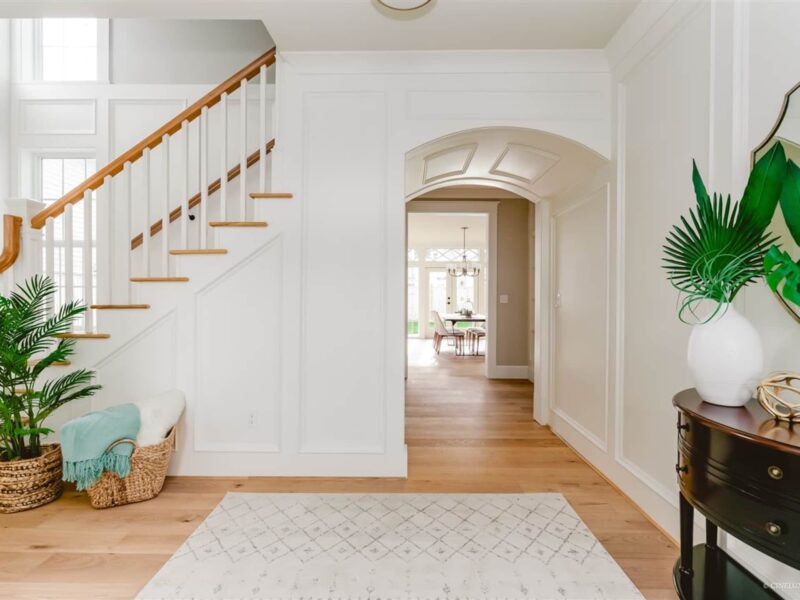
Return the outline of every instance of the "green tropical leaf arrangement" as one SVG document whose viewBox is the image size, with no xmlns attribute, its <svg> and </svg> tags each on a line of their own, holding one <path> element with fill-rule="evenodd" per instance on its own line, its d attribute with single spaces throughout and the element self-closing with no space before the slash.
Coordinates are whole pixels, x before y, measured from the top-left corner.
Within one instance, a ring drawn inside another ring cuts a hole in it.
<svg viewBox="0 0 800 600">
<path fill-rule="evenodd" d="M 697 205 L 668 233 L 664 246 L 663 266 L 670 282 L 680 293 L 678 315 L 682 322 L 693 323 L 703 320 L 698 315 L 697 305 L 707 300 L 717 303 L 717 307 L 730 302 L 743 287 L 763 277 L 765 255 L 777 239 L 766 231 L 772 218 L 781 195 L 786 168 L 785 152 L 780 144 L 776 144 L 755 165 L 741 200 L 736 202 L 717 194 L 710 197 L 694 161 L 692 177 Z M 713 318 L 715 310 L 706 320 Z"/>
<path fill-rule="evenodd" d="M 778 245 L 772 245 L 764 258 L 764 269 L 767 283 L 774 292 L 779 293 L 787 301 L 800 306 L 800 264 L 791 257 L 788 252 L 780 249 Z M 785 180 L 780 197 L 781 211 L 789 231 L 795 242 L 800 246 L 800 167 L 790 159 L 786 166 Z"/>
<path fill-rule="evenodd" d="M 75 370 L 57 379 L 38 384 L 38 380 L 45 369 L 53 364 L 65 361 L 74 353 L 74 340 L 54 337 L 71 330 L 74 320 L 86 311 L 86 307 L 77 302 L 66 303 L 55 311 L 51 310 L 56 287 L 50 278 L 36 275 L 7 296 L 0 295 L 0 462 L 33 458 L 41 455 L 41 437 L 53 431 L 44 426 L 44 422 L 57 408 L 75 400 L 93 395 L 101 386 L 91 384 L 94 372 L 83 369 Z"/>
</svg>

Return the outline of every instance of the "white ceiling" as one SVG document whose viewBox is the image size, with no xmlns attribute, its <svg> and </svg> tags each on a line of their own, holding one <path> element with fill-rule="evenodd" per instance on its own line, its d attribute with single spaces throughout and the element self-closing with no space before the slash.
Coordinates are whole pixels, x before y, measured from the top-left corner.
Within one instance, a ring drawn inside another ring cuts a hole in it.
<svg viewBox="0 0 800 600">
<path fill-rule="evenodd" d="M 408 216 L 408 243 L 410 247 L 422 247 L 461 248 L 463 244 L 463 234 L 461 227 L 469 227 L 467 234 L 467 247 L 484 249 L 486 245 L 486 231 L 487 219 L 486 215 L 451 213 L 420 213 L 410 212 Z"/>
<path fill-rule="evenodd" d="M 261 19 L 281 50 L 408 50 L 489 49 L 602 49 L 636 5 L 639 0 L 435 0 L 419 11 L 405 13 L 387 10 L 373 0 L 0 0 L 0 14 L 9 17 L 66 16 Z"/>
<path fill-rule="evenodd" d="M 605 46 L 639 0 L 434 0 L 421 10 L 407 13 L 385 9 L 374 0 L 263 0 L 264 23 L 281 50 L 428 50 L 483 49 L 601 49 Z"/>
</svg>

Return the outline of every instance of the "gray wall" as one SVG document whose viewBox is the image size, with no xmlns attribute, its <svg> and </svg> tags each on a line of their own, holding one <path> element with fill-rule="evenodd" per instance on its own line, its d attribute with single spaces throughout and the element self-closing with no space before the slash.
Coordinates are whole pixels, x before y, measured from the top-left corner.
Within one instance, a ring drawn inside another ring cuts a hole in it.
<svg viewBox="0 0 800 600">
<path fill-rule="evenodd" d="M 501 365 L 528 365 L 529 345 L 528 335 L 529 325 L 529 247 L 528 243 L 529 231 L 528 211 L 534 209 L 529 201 L 521 198 L 501 199 L 498 207 L 497 278 L 498 289 L 497 312 L 497 351 L 496 364 Z M 509 295 L 508 304 L 500 304 L 499 295 Z"/>
<path fill-rule="evenodd" d="M 113 19 L 110 24 L 110 66 L 112 83 L 194 84 L 199 83 L 217 84 L 263 53 L 274 45 L 262 22 L 255 20 L 182 20 L 160 19 Z"/>
</svg>

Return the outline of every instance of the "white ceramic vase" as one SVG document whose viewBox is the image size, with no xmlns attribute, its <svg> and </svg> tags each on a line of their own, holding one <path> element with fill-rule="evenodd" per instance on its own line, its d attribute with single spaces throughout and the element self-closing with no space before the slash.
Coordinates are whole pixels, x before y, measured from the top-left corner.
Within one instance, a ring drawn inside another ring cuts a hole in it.
<svg viewBox="0 0 800 600">
<path fill-rule="evenodd" d="M 716 315 L 709 322 L 693 326 L 688 346 L 688 365 L 693 376 L 698 394 L 707 402 L 724 406 L 739 407 L 747 403 L 753 396 L 763 373 L 764 363 L 761 339 L 755 327 L 729 304 L 723 304 Z"/>
</svg>

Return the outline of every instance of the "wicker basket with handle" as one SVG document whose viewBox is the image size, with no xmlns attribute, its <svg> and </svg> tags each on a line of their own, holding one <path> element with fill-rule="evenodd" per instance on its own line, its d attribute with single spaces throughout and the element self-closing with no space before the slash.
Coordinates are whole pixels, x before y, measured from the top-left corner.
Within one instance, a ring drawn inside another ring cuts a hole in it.
<svg viewBox="0 0 800 600">
<path fill-rule="evenodd" d="M 173 427 L 161 443 L 140 448 L 133 439 L 124 439 L 116 441 L 107 448 L 106 453 L 119 444 L 128 443 L 134 446 L 129 474 L 123 478 L 106 470 L 97 482 L 87 490 L 92 507 L 102 509 L 151 499 L 159 494 L 163 486 L 173 447 L 175 428 Z"/>
</svg>

